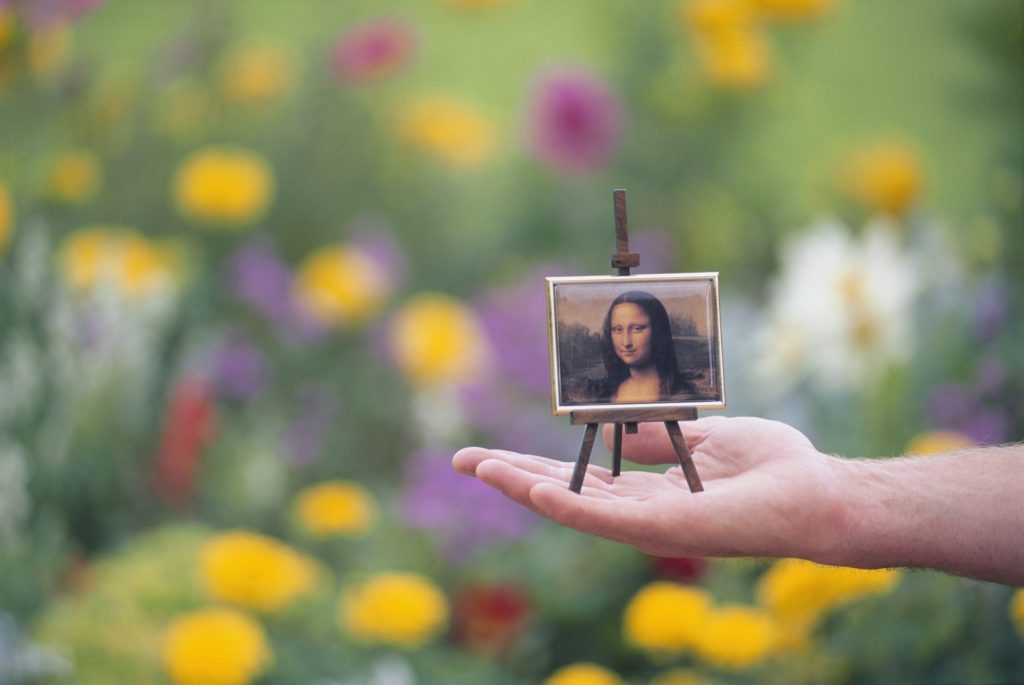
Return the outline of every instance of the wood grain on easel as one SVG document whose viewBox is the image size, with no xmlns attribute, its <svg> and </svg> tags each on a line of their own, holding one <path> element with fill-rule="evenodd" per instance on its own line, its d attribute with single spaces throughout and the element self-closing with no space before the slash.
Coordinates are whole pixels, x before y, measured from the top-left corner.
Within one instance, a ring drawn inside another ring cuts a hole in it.
<svg viewBox="0 0 1024 685">
<path fill-rule="evenodd" d="M 695 465 L 678 423 L 674 421 L 666 421 L 665 425 L 668 432 L 678 459 L 691 492 L 700 492 L 704 489 Z"/>
<path fill-rule="evenodd" d="M 586 472 L 597 431 L 598 423 L 589 423 L 586 428 L 582 442 L 579 455 L 573 471 L 572 479 L 570 483 L 570 490 L 578 494 L 581 492 L 582 486 Z"/>
</svg>

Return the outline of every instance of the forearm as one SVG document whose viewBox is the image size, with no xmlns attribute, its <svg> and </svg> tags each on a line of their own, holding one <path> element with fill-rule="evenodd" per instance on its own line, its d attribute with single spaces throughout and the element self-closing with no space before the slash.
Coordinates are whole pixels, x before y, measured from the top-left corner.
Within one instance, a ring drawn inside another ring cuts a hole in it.
<svg viewBox="0 0 1024 685">
<path fill-rule="evenodd" d="M 1024 446 L 982 448 L 943 455 L 880 460 L 843 460 L 839 468 L 843 471 L 846 542 L 834 550 L 843 560 L 828 562 L 866 568 L 906 566 L 932 568 L 967 576 L 1015 585 L 1024 584 Z"/>
</svg>

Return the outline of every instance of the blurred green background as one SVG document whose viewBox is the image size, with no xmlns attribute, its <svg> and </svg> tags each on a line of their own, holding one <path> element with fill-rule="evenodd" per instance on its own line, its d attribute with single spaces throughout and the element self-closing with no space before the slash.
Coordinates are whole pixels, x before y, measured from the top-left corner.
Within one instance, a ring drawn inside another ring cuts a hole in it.
<svg viewBox="0 0 1024 685">
<path fill-rule="evenodd" d="M 473 442 L 572 460 L 581 434 L 551 414 L 543 276 L 611 273 L 613 188 L 627 188 L 632 249 L 641 254 L 641 272 L 720 271 L 728 411 L 782 419 L 805 431 L 822 451 L 880 458 L 1024 440 L 1024 116 L 1024 6 L 1016 0 L 685 0 L 678 2 L 459 0 L 366 3 L 5 0 L 0 6 L 0 683 L 547 683 L 557 685 L 724 683 L 1014 682 L 1024 679 L 1024 597 L 1019 590 L 922 571 L 856 572 L 788 560 L 657 559 L 541 521 L 448 466 L 453 451 Z"/>
</svg>

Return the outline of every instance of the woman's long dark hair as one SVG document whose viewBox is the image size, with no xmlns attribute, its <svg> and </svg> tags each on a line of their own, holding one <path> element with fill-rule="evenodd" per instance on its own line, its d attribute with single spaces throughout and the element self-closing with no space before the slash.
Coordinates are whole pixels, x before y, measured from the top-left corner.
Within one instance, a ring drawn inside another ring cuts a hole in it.
<svg viewBox="0 0 1024 685">
<path fill-rule="evenodd" d="M 615 352 L 611 334 L 611 315 L 616 306 L 623 303 L 631 303 L 640 307 L 649 317 L 651 325 L 651 358 L 659 375 L 662 395 L 666 395 L 672 392 L 672 385 L 680 375 L 678 368 L 669 317 L 664 305 L 654 296 L 644 291 L 635 290 L 622 293 L 611 304 L 604 320 L 603 357 L 611 393 L 615 393 L 621 383 L 629 377 L 629 367 Z"/>
</svg>

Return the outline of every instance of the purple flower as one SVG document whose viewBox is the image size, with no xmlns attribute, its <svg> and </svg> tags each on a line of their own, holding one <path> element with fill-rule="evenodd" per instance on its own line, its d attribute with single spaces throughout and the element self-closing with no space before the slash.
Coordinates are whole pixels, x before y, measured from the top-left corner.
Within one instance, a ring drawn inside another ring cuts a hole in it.
<svg viewBox="0 0 1024 685">
<path fill-rule="evenodd" d="M 350 28 L 338 37 L 331 50 L 330 65 L 339 82 L 352 85 L 370 82 L 392 75 L 400 70 L 410 62 L 416 49 L 417 37 L 413 27 L 408 21 L 392 18 L 380 18 Z"/>
<path fill-rule="evenodd" d="M 0 0 L 0 9 L 11 7 L 24 10 L 28 24 L 35 30 L 46 29 L 61 22 L 69 22 L 77 20 L 102 5 L 105 0 Z"/>
<path fill-rule="evenodd" d="M 676 247 L 674 238 L 667 232 L 660 230 L 637 231 L 630 239 L 630 251 L 641 255 L 641 265 L 633 270 L 633 274 L 654 274 L 680 271 L 675 262 Z"/>
<path fill-rule="evenodd" d="M 258 240 L 243 247 L 233 254 L 228 265 L 229 288 L 235 297 L 249 305 L 273 325 L 282 339 L 290 344 L 299 345 L 317 340 L 326 335 L 326 330 L 310 318 L 296 303 L 292 291 L 293 276 L 290 270 L 279 258 L 274 250 L 264 240 Z"/>
<path fill-rule="evenodd" d="M 291 289 L 292 275 L 287 267 L 270 247 L 262 242 L 253 242 L 239 249 L 230 259 L 229 268 L 230 288 L 234 295 L 268 319 L 276 321 L 286 318 L 291 305 Z"/>
<path fill-rule="evenodd" d="M 543 270 L 538 270 L 519 282 L 506 287 L 489 291 L 478 300 L 475 307 L 494 352 L 495 363 L 501 376 L 501 383 L 508 382 L 521 385 L 541 393 L 547 393 L 551 386 L 549 369 L 544 276 Z"/>
<path fill-rule="evenodd" d="M 334 416 L 337 410 L 335 399 L 326 388 L 310 384 L 301 390 L 297 399 L 298 415 L 284 431 L 281 440 L 283 449 L 289 460 L 298 465 L 305 466 L 315 463 L 320 457 L 325 435 L 334 421 Z"/>
<path fill-rule="evenodd" d="M 494 542 L 521 537 L 532 531 L 540 519 L 528 510 L 513 503 L 496 491 L 476 479 L 454 471 L 451 466 L 451 456 L 448 452 L 423 451 L 412 456 L 407 464 L 402 504 L 403 516 L 411 527 L 434 532 L 442 539 L 446 553 L 455 560 L 465 559 L 474 551 Z"/>
<path fill-rule="evenodd" d="M 265 357 L 259 347 L 240 334 L 232 334 L 219 345 L 212 358 L 211 373 L 214 388 L 219 396 L 234 400 L 248 400 L 260 394 L 265 387 L 268 373 Z"/>
<path fill-rule="evenodd" d="M 356 218 L 349 227 L 352 234 L 352 244 L 373 261 L 383 273 L 385 282 L 393 289 L 397 289 L 406 271 L 406 259 L 393 235 L 390 224 L 385 218 L 375 214 L 366 214 Z"/>
<path fill-rule="evenodd" d="M 592 171 L 606 165 L 619 146 L 623 124 L 623 117 L 619 101 L 605 80 L 594 72 L 584 68 L 563 67 L 550 70 L 539 76 L 533 87 L 527 118 L 529 148 L 534 156 L 542 163 L 563 174 L 577 174 Z"/>
<path fill-rule="evenodd" d="M 987 342 L 996 338 L 1005 328 L 1012 315 L 1013 307 L 1012 296 L 1006 284 L 1001 279 L 994 277 L 985 281 L 977 292 L 972 309 L 972 322 L 975 335 L 979 340 Z"/>
</svg>

